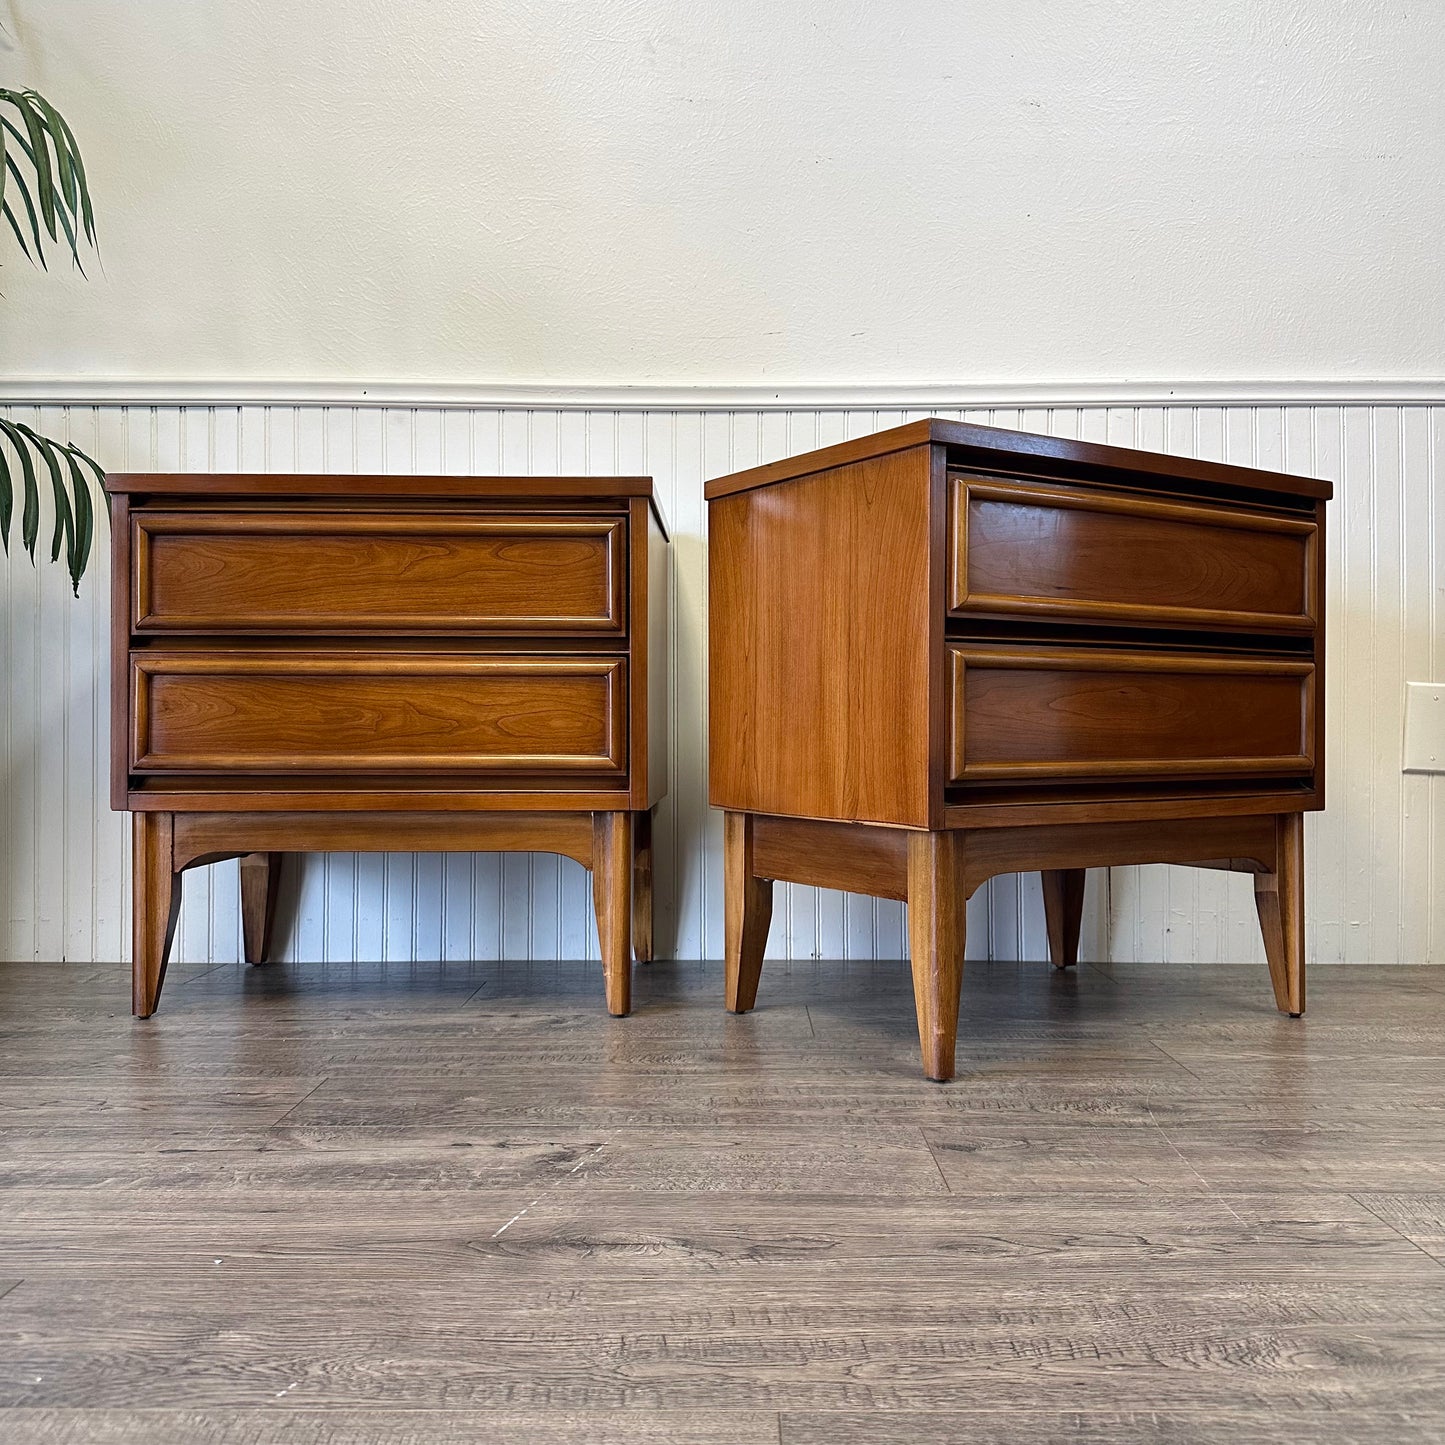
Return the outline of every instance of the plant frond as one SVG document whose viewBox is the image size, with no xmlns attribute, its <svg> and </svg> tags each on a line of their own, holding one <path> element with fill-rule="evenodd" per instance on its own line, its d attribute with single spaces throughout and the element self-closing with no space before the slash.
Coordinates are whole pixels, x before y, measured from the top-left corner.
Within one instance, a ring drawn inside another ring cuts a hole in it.
<svg viewBox="0 0 1445 1445">
<path fill-rule="evenodd" d="M 97 512 L 109 517 L 104 504 L 104 471 L 97 462 L 74 444 L 57 442 L 43 436 L 25 424 L 0 417 L 0 436 L 19 460 L 22 499 L 21 541 L 33 562 L 42 519 L 38 459 L 51 484 L 53 518 L 51 560 L 58 560 L 63 552 L 76 596 L 92 552 Z M 13 512 L 14 469 L 0 446 L 0 538 L 8 554 L 9 530 Z"/>
<path fill-rule="evenodd" d="M 20 191 L 31 225 L 31 238 L 35 244 L 33 259 L 46 265 L 42 230 L 53 242 L 68 250 L 75 265 L 83 270 L 81 255 L 82 242 L 96 246 L 93 210 L 85 172 L 73 131 L 58 110 L 36 91 L 0 89 L 0 157 L 4 157 L 0 181 L 8 176 Z M 0 208 L 9 203 L 0 184 Z M 22 237 L 22 251 L 31 254 Z M 25 164 L 17 162 L 17 151 Z M 20 229 L 12 219 L 12 229 Z"/>
</svg>

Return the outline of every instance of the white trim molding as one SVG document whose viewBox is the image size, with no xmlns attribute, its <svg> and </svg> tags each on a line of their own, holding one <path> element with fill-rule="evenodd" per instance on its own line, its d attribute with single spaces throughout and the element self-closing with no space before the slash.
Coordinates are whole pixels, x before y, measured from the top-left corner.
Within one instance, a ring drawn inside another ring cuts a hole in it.
<svg viewBox="0 0 1445 1445">
<path fill-rule="evenodd" d="M 442 381 L 287 381 L 151 378 L 11 378 L 0 378 L 0 405 L 121 407 L 136 406 L 336 406 L 396 408 L 638 412 L 831 411 L 879 410 L 929 411 L 1001 408 L 1188 406 L 1435 405 L 1445 403 L 1445 379 L 1424 379 L 1156 382 L 1143 380 L 926 383 L 627 385 Z"/>
</svg>

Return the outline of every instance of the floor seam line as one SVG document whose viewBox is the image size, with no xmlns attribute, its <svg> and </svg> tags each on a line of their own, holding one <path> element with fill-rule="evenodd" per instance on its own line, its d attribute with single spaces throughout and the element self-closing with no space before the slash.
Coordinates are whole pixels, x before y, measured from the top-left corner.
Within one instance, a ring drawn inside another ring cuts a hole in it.
<svg viewBox="0 0 1445 1445">
<path fill-rule="evenodd" d="M 952 1190 L 935 1152 L 927 1137 L 925 1125 L 917 1126 L 920 1139 L 928 1153 L 943 1184 L 945 1192 L 952 1194 Z"/>
<path fill-rule="evenodd" d="M 329 1076 L 325 1076 L 318 1082 L 316 1086 L 293 1104 L 278 1118 L 266 1127 L 272 1129 L 278 1127 L 298 1108 L 329 1082 Z"/>
<path fill-rule="evenodd" d="M 1364 1209 L 1375 1219 L 1439 1267 L 1445 1270 L 1445 1260 L 1427 1250 L 1416 1241 L 1402 1231 L 1391 1221 L 1378 1213 L 1361 1194 L 1350 1192 L 1348 1196 L 1351 1200 Z M 1362 1194 L 1370 1191 L 1361 1191 Z"/>
</svg>

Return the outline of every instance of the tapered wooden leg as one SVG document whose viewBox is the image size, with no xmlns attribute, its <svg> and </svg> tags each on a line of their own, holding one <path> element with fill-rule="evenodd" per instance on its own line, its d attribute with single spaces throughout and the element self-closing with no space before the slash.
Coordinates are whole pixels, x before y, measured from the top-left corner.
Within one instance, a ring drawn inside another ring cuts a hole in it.
<svg viewBox="0 0 1445 1445">
<path fill-rule="evenodd" d="M 745 1013 L 755 1006 L 766 943 L 771 921 L 773 897 L 773 881 L 753 876 L 753 818 L 747 813 L 727 812 L 724 820 L 725 986 L 726 1007 L 731 1013 Z"/>
<path fill-rule="evenodd" d="M 181 894 L 181 876 L 174 868 L 172 813 L 138 812 L 133 814 L 133 928 L 132 933 L 133 1015 L 142 1018 L 150 1017 L 157 1008 L 175 928 Z"/>
<path fill-rule="evenodd" d="M 1085 888 L 1086 870 L 1082 869 L 1043 870 L 1041 875 L 1051 962 L 1057 968 L 1062 969 L 1077 964 Z"/>
<path fill-rule="evenodd" d="M 633 814 L 627 811 L 593 813 L 593 887 L 608 1012 L 615 1017 L 625 1017 L 631 1010 L 633 880 Z"/>
<path fill-rule="evenodd" d="M 1277 815 L 1275 871 L 1254 874 L 1255 896 L 1277 1008 L 1292 1017 L 1300 1017 L 1305 1010 L 1303 813 Z"/>
<path fill-rule="evenodd" d="M 634 886 L 632 928 L 632 947 L 637 963 L 647 963 L 652 960 L 654 943 L 653 894 L 652 811 L 644 810 L 634 814 L 634 857 L 633 872 Z"/>
<path fill-rule="evenodd" d="M 918 832 L 908 834 L 908 911 L 911 963 L 924 1073 L 929 1079 L 944 1082 L 954 1077 L 956 1040 L 965 944 L 965 898 L 960 834 L 953 832 Z"/>
<path fill-rule="evenodd" d="M 240 893 L 244 953 L 247 964 L 258 965 L 268 961 L 283 853 L 254 853 L 243 856 L 240 861 Z"/>
</svg>

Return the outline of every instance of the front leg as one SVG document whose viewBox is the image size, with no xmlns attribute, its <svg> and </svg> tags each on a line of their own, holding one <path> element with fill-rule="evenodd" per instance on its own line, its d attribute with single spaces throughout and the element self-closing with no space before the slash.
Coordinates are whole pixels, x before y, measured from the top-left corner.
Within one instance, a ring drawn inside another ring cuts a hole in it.
<svg viewBox="0 0 1445 1445">
<path fill-rule="evenodd" d="M 753 817 L 747 813 L 727 812 L 724 817 L 725 987 L 726 1007 L 731 1013 L 745 1013 L 755 1006 L 772 911 L 773 880 L 753 876 Z"/>
<path fill-rule="evenodd" d="M 928 1079 L 944 1083 L 954 1077 L 956 1044 L 965 944 L 966 905 L 961 834 L 948 832 L 911 832 L 908 837 L 908 919 L 912 974 L 924 1073 Z"/>
<path fill-rule="evenodd" d="M 1274 870 L 1254 874 L 1255 897 L 1272 984 L 1279 1011 L 1298 1018 L 1305 1010 L 1303 813 L 1277 814 Z"/>
<path fill-rule="evenodd" d="M 593 813 L 593 889 L 608 1012 L 615 1017 L 625 1017 L 631 1010 L 633 876 L 633 815 L 629 810 Z"/>
<path fill-rule="evenodd" d="M 1082 869 L 1043 870 L 1041 875 L 1051 962 L 1058 970 L 1077 964 L 1087 870 Z"/>
<path fill-rule="evenodd" d="M 653 900 L 654 896 L 652 835 L 653 815 L 649 809 L 634 814 L 634 878 L 632 934 L 633 950 L 637 963 L 651 963 L 654 951 L 654 929 Z"/>
<path fill-rule="evenodd" d="M 240 861 L 240 893 L 244 954 L 247 963 L 255 966 L 267 961 L 270 950 L 283 854 L 262 852 L 244 855 Z"/>
<path fill-rule="evenodd" d="M 144 1019 L 156 1012 L 172 943 L 181 899 L 181 874 L 174 869 L 174 815 L 170 812 L 134 812 L 133 817 L 133 890 L 132 947 L 133 1015 Z"/>
</svg>

